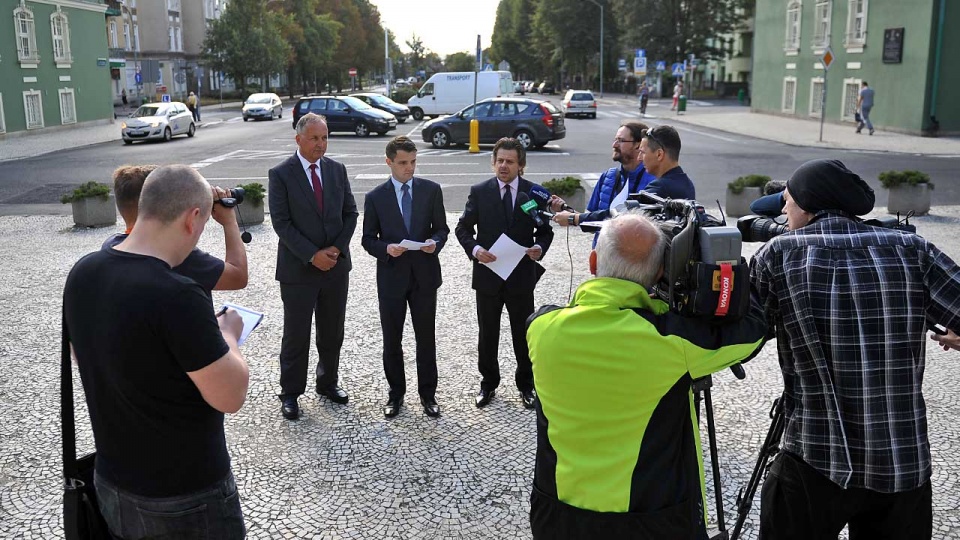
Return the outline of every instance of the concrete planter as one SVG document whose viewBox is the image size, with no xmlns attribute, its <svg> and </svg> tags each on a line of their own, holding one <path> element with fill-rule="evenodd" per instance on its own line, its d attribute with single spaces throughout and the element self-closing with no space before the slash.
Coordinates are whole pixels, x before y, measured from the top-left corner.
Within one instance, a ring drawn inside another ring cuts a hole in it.
<svg viewBox="0 0 960 540">
<path fill-rule="evenodd" d="M 115 225 L 117 213 L 114 195 L 109 193 L 108 197 L 89 197 L 71 202 L 72 208 L 73 218 L 76 225 L 82 227 L 100 227 L 104 226 Z"/>
<path fill-rule="evenodd" d="M 916 215 L 925 215 L 929 213 L 931 202 L 931 193 L 932 189 L 929 184 L 913 184 L 915 185 L 905 184 L 899 185 L 888 189 L 889 193 L 887 209 L 890 214 L 899 214 L 904 215 L 912 211 Z"/>
<path fill-rule="evenodd" d="M 725 210 L 727 215 L 738 217 L 749 215 L 752 213 L 749 207 L 751 203 L 762 195 L 762 188 L 758 187 L 744 187 L 740 193 L 734 193 L 728 186 L 725 196 Z"/>
<path fill-rule="evenodd" d="M 586 203 L 586 198 L 584 189 L 581 187 L 576 189 L 574 193 L 568 197 L 563 197 L 567 204 L 573 208 L 581 212 L 587 211 L 585 210 Z"/>
<path fill-rule="evenodd" d="M 247 225 L 256 225 L 264 222 L 264 210 L 265 206 L 262 202 L 256 205 L 249 201 L 245 201 L 236 207 L 239 209 L 238 222 L 242 220 L 242 224 Z"/>
</svg>

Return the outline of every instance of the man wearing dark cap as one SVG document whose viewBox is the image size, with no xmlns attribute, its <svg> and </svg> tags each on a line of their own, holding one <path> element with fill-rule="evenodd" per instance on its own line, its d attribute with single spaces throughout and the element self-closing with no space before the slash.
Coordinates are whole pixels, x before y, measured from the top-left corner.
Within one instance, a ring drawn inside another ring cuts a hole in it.
<svg viewBox="0 0 960 540">
<path fill-rule="evenodd" d="M 781 399 L 785 420 L 781 451 L 770 468 L 761 493 L 761 538 L 770 539 L 836 538 L 846 524 L 851 538 L 890 539 L 931 539 L 932 532 L 931 459 L 922 389 L 927 321 L 937 322 L 954 331 L 960 330 L 960 267 L 933 245 L 915 234 L 865 225 L 857 216 L 869 213 L 874 205 L 874 190 L 837 160 L 816 160 L 804 164 L 789 178 L 784 195 L 784 210 L 790 231 L 771 240 L 756 253 L 751 262 L 752 292 L 765 310 L 771 327 L 775 327 L 785 390 Z"/>
<path fill-rule="evenodd" d="M 670 126 L 660 125 L 645 131 L 640 146 L 641 159 L 645 170 L 658 178 L 648 184 L 645 191 L 664 198 L 692 200 L 696 198 L 694 184 L 679 165 L 679 158 L 681 147 L 680 137 L 676 129 Z"/>
</svg>

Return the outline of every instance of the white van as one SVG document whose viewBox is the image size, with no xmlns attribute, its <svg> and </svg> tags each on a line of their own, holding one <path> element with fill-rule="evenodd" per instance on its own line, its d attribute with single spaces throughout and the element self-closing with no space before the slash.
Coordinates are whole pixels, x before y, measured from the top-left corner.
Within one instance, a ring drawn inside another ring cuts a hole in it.
<svg viewBox="0 0 960 540">
<path fill-rule="evenodd" d="M 474 103 L 474 72 L 443 72 L 432 75 L 422 86 L 416 95 L 411 97 L 407 103 L 414 120 L 420 120 L 425 116 L 435 116 L 454 113 Z M 477 101 L 489 98 L 509 95 L 513 92 L 514 86 L 511 73 L 507 71 L 485 71 L 478 73 L 476 96 Z"/>
</svg>

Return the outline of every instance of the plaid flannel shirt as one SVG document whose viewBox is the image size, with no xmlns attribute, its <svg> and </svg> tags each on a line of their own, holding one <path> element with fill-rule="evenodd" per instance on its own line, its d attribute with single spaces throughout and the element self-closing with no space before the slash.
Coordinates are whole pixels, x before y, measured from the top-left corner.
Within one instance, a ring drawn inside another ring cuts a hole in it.
<svg viewBox="0 0 960 540">
<path fill-rule="evenodd" d="M 960 269 L 948 256 L 918 235 L 870 226 L 833 212 L 820 212 L 812 223 L 771 240 L 756 253 L 751 262 L 751 290 L 765 310 L 771 327 L 776 326 L 779 355 L 785 387 L 783 397 L 785 424 L 782 448 L 793 453 L 843 488 L 863 488 L 886 493 L 907 491 L 923 485 L 931 477 L 931 461 L 922 386 L 925 358 L 927 322 L 939 323 L 956 332 L 960 329 Z"/>
</svg>

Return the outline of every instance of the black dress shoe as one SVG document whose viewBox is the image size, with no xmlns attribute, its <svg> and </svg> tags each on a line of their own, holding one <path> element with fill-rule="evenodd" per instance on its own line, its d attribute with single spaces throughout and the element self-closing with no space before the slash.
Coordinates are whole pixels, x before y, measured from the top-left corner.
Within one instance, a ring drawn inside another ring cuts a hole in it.
<svg viewBox="0 0 960 540">
<path fill-rule="evenodd" d="M 328 398 L 335 403 L 342 404 L 348 404 L 349 397 L 345 390 L 337 385 L 333 385 L 326 388 L 317 388 L 317 393 Z"/>
<path fill-rule="evenodd" d="M 287 397 L 281 399 L 282 403 L 281 411 L 284 418 L 288 420 L 294 420 L 298 419 L 300 411 L 296 397 Z"/>
<path fill-rule="evenodd" d="M 528 389 L 526 390 L 520 390 L 521 399 L 525 408 L 530 409 L 534 408 L 537 397 L 536 393 L 534 389 Z"/>
<path fill-rule="evenodd" d="M 421 402 L 423 406 L 425 414 L 430 417 L 440 417 L 440 408 L 435 399 L 427 399 L 421 398 Z"/>
<path fill-rule="evenodd" d="M 476 407 L 481 408 L 489 404 L 494 396 L 495 394 L 495 390 L 488 390 L 481 388 L 477 395 L 475 399 L 476 403 Z"/>
<path fill-rule="evenodd" d="M 390 398 L 386 404 L 383 408 L 383 413 L 386 418 L 392 418 L 396 416 L 399 412 L 402 404 L 403 399 L 396 399 Z"/>
</svg>

